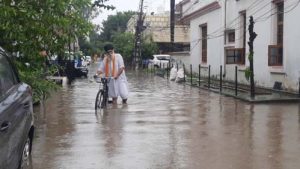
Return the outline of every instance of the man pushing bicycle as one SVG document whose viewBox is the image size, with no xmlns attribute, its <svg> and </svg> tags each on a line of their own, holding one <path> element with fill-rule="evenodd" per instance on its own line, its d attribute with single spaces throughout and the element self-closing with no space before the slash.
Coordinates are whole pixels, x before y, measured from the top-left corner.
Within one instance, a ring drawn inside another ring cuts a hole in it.
<svg viewBox="0 0 300 169">
<path fill-rule="evenodd" d="M 111 79 L 108 84 L 108 96 L 112 98 L 113 100 L 113 104 L 117 104 L 118 95 L 122 98 L 122 103 L 125 104 L 127 103 L 128 95 L 129 93 L 128 88 L 128 84 L 127 79 L 125 73 L 125 67 L 124 63 L 123 58 L 121 55 L 114 52 L 114 48 L 112 44 L 106 44 L 104 47 L 105 52 L 103 60 L 100 64 L 99 68 L 97 72 L 100 76 L 108 78 L 112 78 Z"/>
</svg>

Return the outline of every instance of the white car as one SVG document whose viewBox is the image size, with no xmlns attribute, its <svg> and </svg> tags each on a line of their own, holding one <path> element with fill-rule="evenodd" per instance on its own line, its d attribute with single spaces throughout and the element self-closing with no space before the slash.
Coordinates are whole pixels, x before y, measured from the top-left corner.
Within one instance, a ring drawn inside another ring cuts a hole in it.
<svg viewBox="0 0 300 169">
<path fill-rule="evenodd" d="M 153 59 L 151 61 L 150 59 L 150 64 L 151 62 L 154 66 L 158 68 L 163 67 L 167 68 L 168 65 L 171 59 L 170 55 L 153 55 Z"/>
<path fill-rule="evenodd" d="M 86 62 L 87 60 L 90 64 L 92 60 L 91 57 L 92 56 L 85 56 Z"/>
<path fill-rule="evenodd" d="M 91 64 L 91 56 L 83 56 L 83 63 L 87 66 Z"/>
</svg>

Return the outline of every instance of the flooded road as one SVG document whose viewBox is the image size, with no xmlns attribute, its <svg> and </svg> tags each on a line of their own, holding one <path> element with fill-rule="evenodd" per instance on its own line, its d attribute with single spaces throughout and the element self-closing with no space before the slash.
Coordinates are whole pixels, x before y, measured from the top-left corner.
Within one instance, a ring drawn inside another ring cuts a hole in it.
<svg viewBox="0 0 300 169">
<path fill-rule="evenodd" d="M 300 169 L 300 104 L 261 104 L 253 105 L 214 93 L 173 83 L 156 76 L 139 73 L 127 72 L 130 90 L 130 96 L 128 100 L 128 105 L 121 105 L 121 99 L 116 107 L 110 106 L 105 112 L 95 115 L 94 104 L 96 93 L 99 85 L 91 79 L 78 79 L 70 86 L 63 87 L 57 92 L 45 103 L 35 107 L 36 125 L 36 130 L 30 169 Z M 91 69 L 91 75 L 95 72 Z"/>
</svg>

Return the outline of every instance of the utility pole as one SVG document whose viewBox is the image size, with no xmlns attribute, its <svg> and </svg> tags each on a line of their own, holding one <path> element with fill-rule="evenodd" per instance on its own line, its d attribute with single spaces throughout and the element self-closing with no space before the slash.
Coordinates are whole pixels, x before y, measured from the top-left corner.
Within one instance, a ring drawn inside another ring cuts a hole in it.
<svg viewBox="0 0 300 169">
<path fill-rule="evenodd" d="M 144 0 L 141 0 L 140 3 L 139 7 L 139 11 L 138 15 L 136 28 L 135 35 L 134 53 L 133 65 L 137 70 L 139 67 L 139 63 L 141 59 L 141 34 L 143 30 L 143 19 L 144 21 L 143 12 L 143 6 Z"/>
<path fill-rule="evenodd" d="M 174 42 L 174 38 L 175 30 L 174 32 L 175 24 L 175 0 L 170 0 L 170 37 L 171 43 L 172 47 L 171 45 L 171 49 L 173 52 Z"/>
<path fill-rule="evenodd" d="M 253 43 L 255 39 L 257 36 L 257 35 L 254 31 L 254 25 L 253 16 L 250 16 L 249 34 L 250 35 L 248 44 L 249 46 L 249 57 L 248 57 L 250 64 L 250 87 L 251 97 L 254 98 L 255 96 L 255 92 L 254 75 L 254 70 L 253 59 L 254 54 Z"/>
</svg>

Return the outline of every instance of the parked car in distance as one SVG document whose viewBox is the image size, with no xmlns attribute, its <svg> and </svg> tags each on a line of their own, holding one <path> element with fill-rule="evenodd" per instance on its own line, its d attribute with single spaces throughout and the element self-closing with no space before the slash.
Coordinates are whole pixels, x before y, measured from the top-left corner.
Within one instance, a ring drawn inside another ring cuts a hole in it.
<svg viewBox="0 0 300 169">
<path fill-rule="evenodd" d="M 83 77 L 81 76 L 87 77 L 88 75 L 88 70 L 89 72 L 87 65 L 87 64 L 82 57 L 78 56 L 75 56 L 74 65 L 75 70 L 74 73 L 75 77 Z"/>
<path fill-rule="evenodd" d="M 31 151 L 33 137 L 34 133 L 33 116 L 32 91 L 30 86 L 20 81 L 18 74 L 7 53 L 0 47 L 0 169 L 19 169 L 29 162 L 29 158 Z"/>
<path fill-rule="evenodd" d="M 155 67 L 159 68 L 163 67 L 167 67 L 167 66 L 169 63 L 171 59 L 170 55 L 153 55 L 153 59 L 151 61 L 150 59 L 150 64 L 151 62 L 154 66 Z"/>
<path fill-rule="evenodd" d="M 92 61 L 91 56 L 84 56 L 85 60 L 87 63 L 87 65 L 90 65 Z"/>
</svg>

